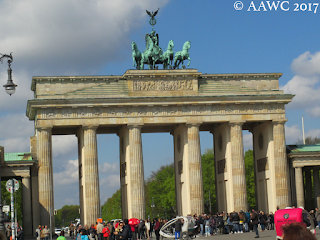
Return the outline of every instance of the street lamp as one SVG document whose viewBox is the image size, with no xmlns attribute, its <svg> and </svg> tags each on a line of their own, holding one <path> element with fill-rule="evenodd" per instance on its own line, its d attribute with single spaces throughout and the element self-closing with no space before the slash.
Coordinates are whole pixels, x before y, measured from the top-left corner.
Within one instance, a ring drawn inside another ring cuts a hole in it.
<svg viewBox="0 0 320 240">
<path fill-rule="evenodd" d="M 8 58 L 8 79 L 7 84 L 4 85 L 6 93 L 7 93 L 11 96 L 15 91 L 15 88 L 18 86 L 14 84 L 12 80 L 12 73 L 11 64 L 13 60 L 12 53 L 9 54 L 11 55 L 5 54 L 1 54 L 0 52 L 0 62 L 3 63 L 4 58 Z M 4 218 L 2 208 L 3 207 L 2 203 L 1 184 L 1 173 L 0 175 L 0 233 L 5 234 L 5 228 L 3 222 L 4 222 Z M 0 168 L 1 170 L 1 165 Z"/>
<path fill-rule="evenodd" d="M 3 60 L 6 58 L 8 58 L 8 77 L 7 84 L 6 84 L 2 86 L 6 88 L 5 89 L 6 93 L 10 95 L 10 96 L 15 92 L 17 85 L 14 84 L 12 80 L 12 73 L 11 64 L 13 60 L 12 53 L 9 54 L 11 55 L 5 54 L 1 54 L 0 52 L 0 62 L 3 63 Z"/>
</svg>

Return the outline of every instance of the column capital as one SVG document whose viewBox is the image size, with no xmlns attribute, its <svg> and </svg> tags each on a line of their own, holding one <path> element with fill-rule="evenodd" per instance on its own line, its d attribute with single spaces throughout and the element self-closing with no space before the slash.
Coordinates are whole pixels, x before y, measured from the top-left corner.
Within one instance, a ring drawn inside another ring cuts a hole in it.
<svg viewBox="0 0 320 240">
<path fill-rule="evenodd" d="M 277 124 L 283 124 L 283 125 L 289 120 L 285 119 L 274 119 L 276 120 L 272 120 L 272 124 L 276 125 Z"/>
<path fill-rule="evenodd" d="M 82 125 L 82 128 L 85 130 L 91 129 L 95 130 L 100 126 L 98 125 Z"/>
<path fill-rule="evenodd" d="M 198 127 L 203 123 L 201 122 L 187 122 L 186 125 L 188 127 L 194 127 L 192 126 L 197 127 Z"/>
<path fill-rule="evenodd" d="M 144 124 L 142 123 L 138 123 L 134 124 L 127 124 L 127 126 L 129 129 L 133 129 L 136 128 L 141 129 L 142 128 Z"/>
<path fill-rule="evenodd" d="M 237 125 L 241 126 L 247 121 L 239 120 L 237 121 L 230 121 L 229 124 L 230 126 L 234 126 Z"/>
<path fill-rule="evenodd" d="M 48 125 L 46 126 L 38 126 L 34 127 L 37 128 L 35 129 L 41 131 L 42 130 L 47 131 L 51 131 L 53 127 L 52 125 Z"/>
</svg>

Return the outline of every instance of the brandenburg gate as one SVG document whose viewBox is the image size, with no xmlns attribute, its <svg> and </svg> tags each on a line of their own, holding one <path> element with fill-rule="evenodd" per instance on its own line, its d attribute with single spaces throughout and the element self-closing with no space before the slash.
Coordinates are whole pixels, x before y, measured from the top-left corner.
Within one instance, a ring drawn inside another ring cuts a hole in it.
<svg viewBox="0 0 320 240">
<path fill-rule="evenodd" d="M 35 122 L 35 133 L 31 143 L 38 161 L 40 216 L 41 224 L 49 224 L 49 209 L 54 209 L 52 159 L 52 135 L 60 135 L 75 134 L 78 139 L 79 171 L 79 184 L 81 219 L 82 224 L 92 224 L 101 215 L 97 147 L 97 134 L 117 133 L 119 137 L 120 151 L 120 175 L 123 218 L 145 218 L 145 198 L 143 157 L 141 133 L 170 132 L 173 137 L 177 215 L 200 214 L 204 212 L 200 142 L 199 131 L 209 131 L 213 134 L 214 144 L 216 187 L 218 210 L 228 212 L 248 209 L 247 199 L 242 130 L 249 130 L 253 135 L 253 140 L 257 205 L 258 209 L 268 212 L 275 211 L 277 206 L 283 208 L 291 205 L 289 175 L 286 151 L 284 126 L 285 122 L 285 105 L 292 101 L 293 95 L 285 94 L 279 88 L 279 73 L 248 74 L 204 74 L 195 69 L 179 69 L 127 70 L 122 76 L 99 76 L 33 77 L 31 89 L 34 93 L 34 99 L 28 101 L 27 117 Z"/>
</svg>

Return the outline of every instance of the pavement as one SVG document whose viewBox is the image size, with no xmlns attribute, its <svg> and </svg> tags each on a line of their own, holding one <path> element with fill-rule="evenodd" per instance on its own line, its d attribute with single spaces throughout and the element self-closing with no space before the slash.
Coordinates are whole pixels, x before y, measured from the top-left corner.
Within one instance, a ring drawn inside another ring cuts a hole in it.
<svg viewBox="0 0 320 240">
<path fill-rule="evenodd" d="M 242 240 L 255 239 L 255 233 L 253 232 L 249 232 L 245 233 L 231 234 L 217 235 L 206 237 L 198 235 L 197 236 L 196 238 L 191 238 L 194 240 L 227 240 L 225 239 L 232 240 Z M 261 232 L 259 232 L 260 239 L 267 240 L 275 240 L 276 238 L 276 231 L 274 230 L 270 230 Z M 318 228 L 316 231 L 316 238 L 319 240 L 320 240 L 320 231 Z M 35 240 L 35 238 L 25 238 L 25 240 Z M 68 240 L 72 240 L 69 236 L 65 236 Z M 155 236 L 152 237 L 154 238 L 150 238 L 150 240 L 156 240 Z M 55 238 L 53 238 L 53 240 L 57 239 Z M 163 240 L 165 240 L 164 237 Z"/>
</svg>

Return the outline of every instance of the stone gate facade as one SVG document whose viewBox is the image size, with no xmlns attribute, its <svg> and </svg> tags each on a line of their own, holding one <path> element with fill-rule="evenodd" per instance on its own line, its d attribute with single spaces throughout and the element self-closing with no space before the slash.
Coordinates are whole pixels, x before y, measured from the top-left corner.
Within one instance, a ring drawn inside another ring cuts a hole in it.
<svg viewBox="0 0 320 240">
<path fill-rule="evenodd" d="M 100 199 L 97 148 L 97 134 L 106 133 L 117 133 L 119 137 L 120 151 L 120 175 L 123 218 L 145 218 L 144 185 L 144 173 L 141 134 L 153 132 L 170 132 L 173 136 L 177 215 L 200 214 L 204 211 L 200 141 L 199 131 L 208 131 L 213 132 L 218 211 L 238 211 L 247 209 L 247 201 L 242 130 L 249 130 L 253 135 L 256 186 L 258 209 L 266 211 L 274 211 L 277 206 L 284 208 L 291 204 L 289 189 L 289 172 L 286 155 L 284 124 L 285 124 L 285 105 L 292 100 L 293 95 L 285 94 L 279 88 L 279 73 L 257 74 L 203 74 L 195 69 L 184 69 L 180 70 L 129 70 L 122 76 L 33 77 L 31 89 L 34 93 L 34 99 L 28 101 L 27 117 L 35 122 L 35 135 L 32 139 L 37 150 L 36 157 L 39 162 L 39 190 L 40 214 L 42 224 L 49 223 L 49 209 L 53 207 L 52 146 L 51 135 L 74 134 L 78 137 L 79 161 L 79 185 L 81 216 L 81 223 L 86 224 L 94 223 L 100 215 Z"/>
</svg>

